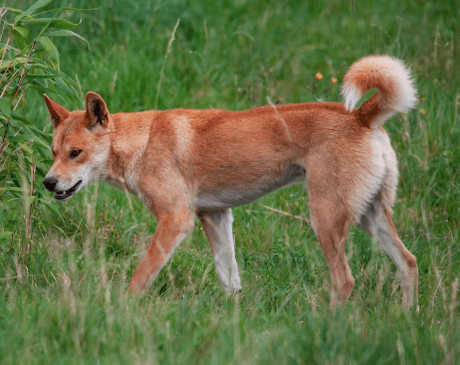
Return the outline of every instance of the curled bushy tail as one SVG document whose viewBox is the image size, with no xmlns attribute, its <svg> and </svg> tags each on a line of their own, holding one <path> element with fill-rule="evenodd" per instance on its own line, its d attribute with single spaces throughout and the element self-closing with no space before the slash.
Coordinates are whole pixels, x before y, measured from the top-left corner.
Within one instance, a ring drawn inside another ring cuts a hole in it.
<svg viewBox="0 0 460 365">
<path fill-rule="evenodd" d="M 369 127 L 375 128 L 384 123 L 384 121 L 397 112 L 405 112 L 413 108 L 417 102 L 416 92 L 409 71 L 400 60 L 384 55 L 382 56 L 369 56 L 361 59 L 356 62 L 350 67 L 345 76 L 342 88 L 342 94 L 345 100 L 345 106 L 348 111 L 352 111 L 365 92 L 376 87 L 380 91 L 361 106 L 358 112 L 363 123 Z"/>
</svg>

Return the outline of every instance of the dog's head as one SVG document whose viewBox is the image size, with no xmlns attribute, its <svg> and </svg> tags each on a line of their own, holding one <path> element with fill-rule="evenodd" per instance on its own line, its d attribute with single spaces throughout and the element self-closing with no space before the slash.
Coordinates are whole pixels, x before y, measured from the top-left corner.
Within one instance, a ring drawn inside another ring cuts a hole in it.
<svg viewBox="0 0 460 365">
<path fill-rule="evenodd" d="M 95 93 L 89 92 L 86 97 L 86 107 L 84 111 L 80 110 L 70 112 L 64 107 L 53 101 L 45 93 L 44 97 L 51 117 L 51 122 L 54 128 L 54 133 L 51 147 L 51 151 L 54 162 L 44 180 L 44 185 L 49 191 L 54 192 L 56 200 L 68 200 L 78 191 L 93 180 L 105 178 L 107 171 L 107 162 L 110 150 L 110 134 L 111 118 L 104 100 Z"/>
</svg>

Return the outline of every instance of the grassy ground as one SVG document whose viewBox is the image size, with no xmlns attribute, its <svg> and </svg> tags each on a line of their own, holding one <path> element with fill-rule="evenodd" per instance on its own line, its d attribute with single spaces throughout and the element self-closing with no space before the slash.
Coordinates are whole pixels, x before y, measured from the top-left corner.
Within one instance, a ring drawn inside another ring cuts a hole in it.
<svg viewBox="0 0 460 365">
<path fill-rule="evenodd" d="M 215 275 L 210 248 L 198 222 L 193 235 L 182 244 L 147 293 L 138 299 L 124 296 L 128 281 L 144 252 L 157 223 L 139 200 L 103 183 L 91 185 L 68 202 L 58 203 L 42 190 L 40 170 L 36 180 L 37 190 L 47 196 L 54 210 L 41 206 L 31 241 L 24 239 L 25 221 L 11 218 L 19 207 L 7 201 L 0 202 L 0 224 L 17 235 L 0 244 L 0 364 L 53 364 L 182 364 L 460 364 L 460 312 L 458 286 L 460 259 L 460 200 L 459 39 L 460 6 L 456 2 L 426 1 L 317 1 L 213 1 L 209 2 L 108 0 L 80 2 L 75 6 L 98 9 L 69 16 L 75 21 L 84 17 L 78 32 L 91 42 L 91 49 L 77 39 L 54 39 L 61 53 L 62 70 L 80 80 L 83 94 L 91 89 L 103 95 L 111 112 L 177 107 L 243 109 L 274 102 L 291 103 L 320 100 L 340 101 L 340 83 L 349 65 L 363 55 L 385 53 L 401 58 L 411 67 L 421 99 L 417 109 L 407 115 L 397 115 L 386 124 L 399 160 L 400 184 L 395 210 L 395 224 L 409 250 L 417 256 L 420 274 L 419 311 L 401 311 L 400 279 L 391 260 L 360 230 L 351 228 L 346 252 L 357 283 L 348 304 L 334 313 L 328 309 L 330 276 L 311 228 L 304 222 L 286 217 L 252 204 L 234 209 L 236 250 L 244 290 L 234 298 L 227 299 Z M 308 196 L 301 186 L 293 186 L 260 199 L 260 203 L 298 215 L 308 216 Z M 23 111 L 41 128 L 52 134 L 44 103 L 39 95 L 30 97 Z M 165 54 L 177 19 L 181 19 L 167 58 Z M 71 109 L 82 105 L 70 105 L 58 95 L 51 96 Z"/>
</svg>

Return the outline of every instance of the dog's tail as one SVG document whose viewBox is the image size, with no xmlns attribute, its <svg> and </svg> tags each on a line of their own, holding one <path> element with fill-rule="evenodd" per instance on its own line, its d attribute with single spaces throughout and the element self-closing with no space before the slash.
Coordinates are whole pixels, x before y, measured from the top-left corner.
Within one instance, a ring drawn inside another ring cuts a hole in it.
<svg viewBox="0 0 460 365">
<path fill-rule="evenodd" d="M 416 92 L 409 71 L 400 60 L 387 56 L 368 56 L 357 61 L 350 67 L 345 76 L 342 91 L 345 101 L 345 106 L 348 111 L 352 111 L 366 91 L 376 88 L 379 90 L 373 97 L 368 100 L 356 111 L 362 123 L 369 128 L 376 128 L 381 125 L 390 117 L 397 112 L 405 112 L 413 108 L 417 102 Z"/>
</svg>

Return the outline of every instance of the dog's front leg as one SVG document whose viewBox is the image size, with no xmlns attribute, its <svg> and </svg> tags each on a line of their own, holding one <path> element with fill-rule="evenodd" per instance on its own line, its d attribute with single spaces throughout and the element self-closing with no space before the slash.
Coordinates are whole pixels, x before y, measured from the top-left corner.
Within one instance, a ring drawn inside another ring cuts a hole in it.
<svg viewBox="0 0 460 365">
<path fill-rule="evenodd" d="M 158 218 L 158 225 L 146 254 L 136 269 L 130 281 L 128 292 L 140 292 L 144 290 L 149 282 L 155 278 L 177 246 L 193 229 L 193 219 L 189 209 L 183 209 L 181 213 L 170 213 L 161 215 L 161 218 Z"/>
</svg>

